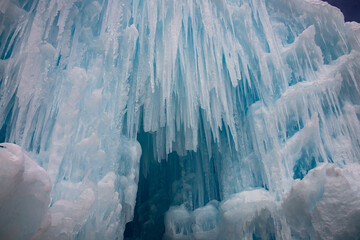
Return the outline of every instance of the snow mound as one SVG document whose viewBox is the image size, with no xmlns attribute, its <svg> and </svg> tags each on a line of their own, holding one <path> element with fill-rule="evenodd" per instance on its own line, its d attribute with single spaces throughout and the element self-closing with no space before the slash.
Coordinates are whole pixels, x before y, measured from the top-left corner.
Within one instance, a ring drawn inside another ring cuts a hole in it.
<svg viewBox="0 0 360 240">
<path fill-rule="evenodd" d="M 38 236 L 48 228 L 51 222 L 50 212 L 48 207 L 50 202 L 51 181 L 45 170 L 41 167 L 25 154 L 21 147 L 17 145 L 3 142 L 0 146 L 0 234 L 0 239 L 29 239 Z"/>
</svg>

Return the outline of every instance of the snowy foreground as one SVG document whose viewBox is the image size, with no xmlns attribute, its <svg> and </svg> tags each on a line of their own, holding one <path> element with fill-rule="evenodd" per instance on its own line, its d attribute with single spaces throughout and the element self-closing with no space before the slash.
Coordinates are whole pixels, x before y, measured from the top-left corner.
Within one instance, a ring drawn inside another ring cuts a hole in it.
<svg viewBox="0 0 360 240">
<path fill-rule="evenodd" d="M 321 239 L 356 239 L 360 232 L 359 226 L 360 214 L 360 164 L 350 164 L 340 168 L 333 164 L 327 163 L 313 169 L 307 174 L 303 180 L 296 179 L 289 190 L 280 201 L 275 199 L 271 193 L 263 189 L 257 189 L 239 192 L 220 202 L 215 200 L 211 201 L 205 206 L 189 212 L 183 205 L 171 207 L 165 216 L 166 228 L 165 238 L 172 239 L 272 239 L 276 238 L 285 239 L 291 237 L 297 239 L 306 239 L 310 238 Z M 92 183 L 92 187 L 83 187 L 84 183 L 77 183 L 76 191 L 83 189 L 80 195 L 72 201 L 64 200 L 57 201 L 49 208 L 51 184 L 49 178 L 44 169 L 40 167 L 24 153 L 19 146 L 9 143 L 0 145 L 1 181 L 0 204 L 0 230 L 2 239 L 51 239 L 55 238 L 68 239 L 75 232 L 79 230 L 90 215 L 97 214 L 93 218 L 99 218 L 104 220 L 104 205 L 111 205 L 115 208 L 107 218 L 107 225 L 113 214 L 121 215 L 122 206 L 118 197 L 118 193 L 114 194 L 114 182 L 116 177 L 115 173 L 109 173 L 96 184 Z M 111 234 L 116 230 L 111 228 L 104 229 L 105 222 L 99 222 L 94 226 L 99 229 L 90 229 L 76 237 L 96 239 L 94 231 L 102 230 L 105 237 L 117 237 Z"/>
<path fill-rule="evenodd" d="M 0 143 L 0 239 L 291 239 L 359 239 L 360 231 L 360 24 L 345 22 L 339 10 L 319 0 L 92 0 L 1 0 L 0 5 Z"/>
</svg>

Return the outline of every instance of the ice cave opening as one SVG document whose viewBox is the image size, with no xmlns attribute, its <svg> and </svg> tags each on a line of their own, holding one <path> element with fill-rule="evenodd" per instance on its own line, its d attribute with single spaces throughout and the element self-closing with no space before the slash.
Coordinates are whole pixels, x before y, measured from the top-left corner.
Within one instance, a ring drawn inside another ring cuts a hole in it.
<svg viewBox="0 0 360 240">
<path fill-rule="evenodd" d="M 155 157 L 152 140 L 153 134 L 143 132 L 137 133 L 137 139 L 141 146 L 142 150 L 142 154 L 140 160 L 139 180 L 134 213 L 134 217 L 132 221 L 127 223 L 124 234 L 124 239 L 128 240 L 137 239 L 161 239 L 165 231 L 165 226 L 164 219 L 165 213 L 169 208 L 171 203 L 174 203 L 176 196 L 176 184 L 180 187 L 181 172 L 181 168 L 178 154 L 175 151 L 167 155 L 167 159 L 163 159 L 159 162 Z M 181 203 L 181 199 L 178 199 L 178 203 Z"/>
<path fill-rule="evenodd" d="M 171 206 L 182 206 L 191 211 L 205 205 L 212 200 L 220 201 L 220 190 L 217 171 L 220 167 L 220 161 L 215 159 L 222 157 L 216 144 L 212 142 L 213 148 L 211 157 L 210 157 L 204 144 L 199 145 L 203 148 L 196 151 L 184 151 L 181 156 L 175 151 L 167 154 L 165 159 L 158 159 L 156 153 L 157 145 L 154 143 L 155 135 L 144 131 L 141 125 L 141 130 L 137 135 L 137 140 L 140 144 L 142 150 L 142 154 L 140 160 L 139 181 L 133 220 L 127 223 L 124 233 L 124 239 L 130 240 L 135 239 L 161 239 L 165 233 L 165 215 Z M 180 234 L 180 229 L 178 229 L 178 234 Z"/>
</svg>

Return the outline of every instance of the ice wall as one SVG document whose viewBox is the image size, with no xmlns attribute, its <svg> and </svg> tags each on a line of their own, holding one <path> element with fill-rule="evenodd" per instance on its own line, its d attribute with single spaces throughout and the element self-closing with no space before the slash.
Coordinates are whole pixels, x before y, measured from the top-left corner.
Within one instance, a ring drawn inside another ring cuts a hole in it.
<svg viewBox="0 0 360 240">
<path fill-rule="evenodd" d="M 333 163 L 340 168 L 359 163 L 360 109 L 359 86 L 360 66 L 360 28 L 358 23 L 345 23 L 341 11 L 319 0 L 290 1 L 286 0 L 180 0 L 118 1 L 4 0 L 0 2 L 0 140 L 17 144 L 46 171 L 52 183 L 50 210 L 51 222 L 42 238 L 58 237 L 87 239 L 103 237 L 114 238 L 122 236 L 126 222 L 132 219 L 137 188 L 141 150 L 137 140 L 142 143 L 143 155 L 150 156 L 141 166 L 146 177 L 152 163 L 178 156 L 179 165 L 169 165 L 162 170 L 176 175 L 161 196 L 170 195 L 168 204 L 185 206 L 170 209 L 165 219 L 166 237 L 205 238 L 218 223 L 218 209 L 229 201 L 239 204 L 239 212 L 254 223 L 246 226 L 247 221 L 234 217 L 227 220 L 245 228 L 243 232 L 228 236 L 261 237 L 297 237 L 310 228 L 293 229 L 291 220 L 278 210 L 286 200 L 285 195 L 291 188 L 295 179 L 305 179 L 309 171 L 321 163 Z M 205 209 L 209 214 L 205 223 L 185 232 L 172 232 L 172 219 L 183 216 L 185 225 L 192 225 L 193 213 L 195 218 Z M 255 231 L 268 216 L 275 226 L 262 234 Z M 246 201 L 263 209 L 246 213 Z M 156 181 L 157 177 L 149 173 L 150 181 Z M 323 181 L 316 178 L 310 181 Z"/>
<path fill-rule="evenodd" d="M 1 82 L 0 86 L 1 108 L 0 112 L 1 141 L 14 142 L 28 152 L 29 156 L 45 169 L 53 184 L 50 204 L 51 222 L 44 234 L 36 237 L 43 239 L 97 239 L 101 238 L 114 239 L 123 234 L 125 223 L 131 220 L 135 203 L 141 150 L 138 143 L 121 134 L 121 115 L 128 97 L 126 84 L 120 80 L 126 74 L 110 63 L 106 64 L 113 54 L 111 43 L 116 36 L 110 30 L 113 25 L 110 8 L 104 3 L 90 1 L 81 3 L 74 1 L 2 1 L 0 5 L 1 39 Z M 137 36 L 135 29 L 127 28 L 129 39 Z M 116 11 L 116 15 L 119 22 L 122 16 Z"/>
<path fill-rule="evenodd" d="M 187 210 L 183 205 L 170 208 L 166 215 L 166 228 L 165 239 L 297 239 L 357 239 L 360 233 L 359 226 L 360 210 L 359 205 L 360 201 L 359 186 L 360 168 L 359 164 L 351 164 L 341 169 L 332 164 L 324 164 L 310 171 L 308 175 L 302 180 L 298 179 L 294 181 L 290 190 L 281 201 L 276 201 L 273 195 L 263 189 L 257 189 L 240 192 L 221 202 L 215 200 L 210 202 L 205 206 L 192 211 Z"/>
</svg>

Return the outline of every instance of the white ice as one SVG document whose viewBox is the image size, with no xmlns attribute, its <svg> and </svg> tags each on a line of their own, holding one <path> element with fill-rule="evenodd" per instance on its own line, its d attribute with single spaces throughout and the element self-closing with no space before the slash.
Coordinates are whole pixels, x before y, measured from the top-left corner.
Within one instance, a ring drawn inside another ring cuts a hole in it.
<svg viewBox="0 0 360 240">
<path fill-rule="evenodd" d="M 23 213 L 35 214 L 31 209 L 39 209 L 29 225 L 25 215 L 7 214 L 15 217 L 6 223 L 25 230 L 17 231 L 0 223 L 0 235 L 17 234 L 14 238 L 29 237 L 50 239 L 54 237 L 76 239 L 122 238 L 126 223 L 132 220 L 136 205 L 141 156 L 156 161 L 141 166 L 145 176 L 151 164 L 159 164 L 177 154 L 180 167 L 168 168 L 168 176 L 180 177 L 168 187 L 174 200 L 165 218 L 165 238 L 219 239 L 226 235 L 229 239 L 258 237 L 265 238 L 326 238 L 331 235 L 350 239 L 357 235 L 358 169 L 360 150 L 360 24 L 345 22 L 341 11 L 320 0 L 147 0 L 80 0 L 1 0 L 0 5 L 0 142 L 7 142 L 1 150 L 1 211 L 18 211 L 11 205 L 22 201 Z M 345 223 L 335 227 L 333 219 Z M 159 175 L 147 181 L 157 182 Z M 147 133 L 150 139 L 141 139 Z"/>
</svg>

